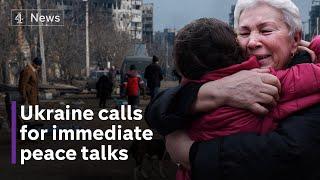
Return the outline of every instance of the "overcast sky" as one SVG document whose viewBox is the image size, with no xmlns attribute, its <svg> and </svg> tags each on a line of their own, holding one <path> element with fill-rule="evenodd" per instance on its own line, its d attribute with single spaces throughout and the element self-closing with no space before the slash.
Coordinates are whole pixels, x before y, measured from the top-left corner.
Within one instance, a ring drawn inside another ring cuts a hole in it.
<svg viewBox="0 0 320 180">
<path fill-rule="evenodd" d="M 231 5 L 235 4 L 236 0 L 142 0 L 146 3 L 154 3 L 154 31 L 161 31 L 165 28 L 174 28 L 178 29 L 195 19 L 202 17 L 214 17 L 227 22 L 229 21 L 229 14 L 231 10 Z M 302 21 L 308 21 L 309 12 L 311 8 L 312 0 L 293 0 L 296 4 L 300 10 L 302 17 Z M 307 29 L 307 24 L 305 26 Z"/>
</svg>

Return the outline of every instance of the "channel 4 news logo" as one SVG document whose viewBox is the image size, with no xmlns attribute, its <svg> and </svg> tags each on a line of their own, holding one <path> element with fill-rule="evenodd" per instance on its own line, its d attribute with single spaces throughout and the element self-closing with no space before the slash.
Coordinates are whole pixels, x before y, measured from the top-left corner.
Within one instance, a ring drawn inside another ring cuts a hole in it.
<svg viewBox="0 0 320 180">
<path fill-rule="evenodd" d="M 39 9 L 41 10 L 35 9 L 12 9 L 11 12 L 11 25 L 14 26 L 63 26 L 64 24 L 64 12 L 63 10 L 51 9 Z"/>
</svg>

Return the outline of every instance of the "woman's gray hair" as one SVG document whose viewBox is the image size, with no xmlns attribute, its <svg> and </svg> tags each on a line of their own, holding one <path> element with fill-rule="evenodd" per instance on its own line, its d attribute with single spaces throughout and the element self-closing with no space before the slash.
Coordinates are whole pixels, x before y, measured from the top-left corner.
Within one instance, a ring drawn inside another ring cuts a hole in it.
<svg viewBox="0 0 320 180">
<path fill-rule="evenodd" d="M 277 9 L 281 11 L 283 15 L 285 23 L 288 25 L 290 34 L 292 36 L 297 32 L 301 32 L 302 30 L 302 25 L 301 18 L 299 10 L 295 4 L 290 0 L 238 0 L 234 11 L 234 26 L 237 31 L 239 24 L 239 19 L 242 12 L 246 9 L 251 7 L 255 7 L 261 4 L 266 4 Z"/>
</svg>

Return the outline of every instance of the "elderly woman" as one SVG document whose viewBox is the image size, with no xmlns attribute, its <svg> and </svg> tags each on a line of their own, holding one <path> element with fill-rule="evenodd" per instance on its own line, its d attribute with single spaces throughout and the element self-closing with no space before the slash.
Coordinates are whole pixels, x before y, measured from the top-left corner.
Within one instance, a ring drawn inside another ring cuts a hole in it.
<svg viewBox="0 0 320 180">
<path fill-rule="evenodd" d="M 243 71 L 228 77 L 204 84 L 190 84 L 186 86 L 174 88 L 161 93 L 150 104 L 146 112 L 146 118 L 150 125 L 158 130 L 161 134 L 166 135 L 167 148 L 173 160 L 182 164 L 186 167 L 191 166 L 193 179 L 277 179 L 284 177 L 295 179 L 319 179 L 320 166 L 316 164 L 320 159 L 320 106 L 317 105 L 297 113 L 282 121 L 277 129 L 265 135 L 259 135 L 252 133 L 243 133 L 219 138 L 204 142 L 194 142 L 182 131 L 176 131 L 186 127 L 198 113 L 213 110 L 223 105 L 246 109 L 255 113 L 264 114 L 268 113 L 268 106 L 275 104 L 278 98 L 279 82 L 277 78 L 262 71 Z M 263 67 L 273 67 L 279 69 L 283 69 L 298 63 L 311 62 L 310 56 L 297 51 L 301 38 L 301 21 L 298 9 L 290 0 L 238 0 L 235 10 L 235 29 L 238 34 L 238 41 L 248 55 L 255 55 Z"/>
</svg>

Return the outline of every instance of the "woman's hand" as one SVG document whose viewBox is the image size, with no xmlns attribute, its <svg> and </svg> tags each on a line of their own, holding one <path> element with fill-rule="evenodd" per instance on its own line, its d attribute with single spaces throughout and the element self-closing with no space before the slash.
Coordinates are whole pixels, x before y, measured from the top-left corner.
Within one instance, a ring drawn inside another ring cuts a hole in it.
<svg viewBox="0 0 320 180">
<path fill-rule="evenodd" d="M 301 40 L 298 45 L 301 46 L 305 47 L 309 47 L 310 43 L 309 41 Z"/>
<path fill-rule="evenodd" d="M 298 47 L 298 51 L 304 51 L 308 52 L 310 56 L 313 63 L 316 63 L 317 57 L 314 51 L 310 49 L 309 48 L 309 47 L 311 43 L 307 41 L 303 40 L 301 40 Z"/>
<path fill-rule="evenodd" d="M 281 86 L 280 81 L 274 76 L 269 73 L 270 69 L 255 69 L 249 71 L 245 70 L 218 80 L 209 82 L 203 85 L 198 92 L 198 96 L 193 108 L 193 111 L 198 112 L 206 112 L 212 110 L 221 106 L 226 105 L 238 108 L 247 109 L 254 113 L 259 114 L 264 114 L 268 113 L 267 107 L 276 105 L 276 103 L 279 99 L 279 94 Z"/>
<path fill-rule="evenodd" d="M 187 134 L 183 131 L 178 130 L 166 136 L 166 148 L 173 162 L 181 164 L 184 167 L 188 169 L 190 169 L 189 154 L 190 149 L 194 141 L 191 140 Z"/>
<path fill-rule="evenodd" d="M 298 46 L 298 51 L 304 51 L 308 52 L 311 58 L 311 61 L 314 63 L 316 63 L 317 57 L 315 53 L 313 53 L 315 52 L 311 50 L 307 47 L 303 46 Z"/>
</svg>

